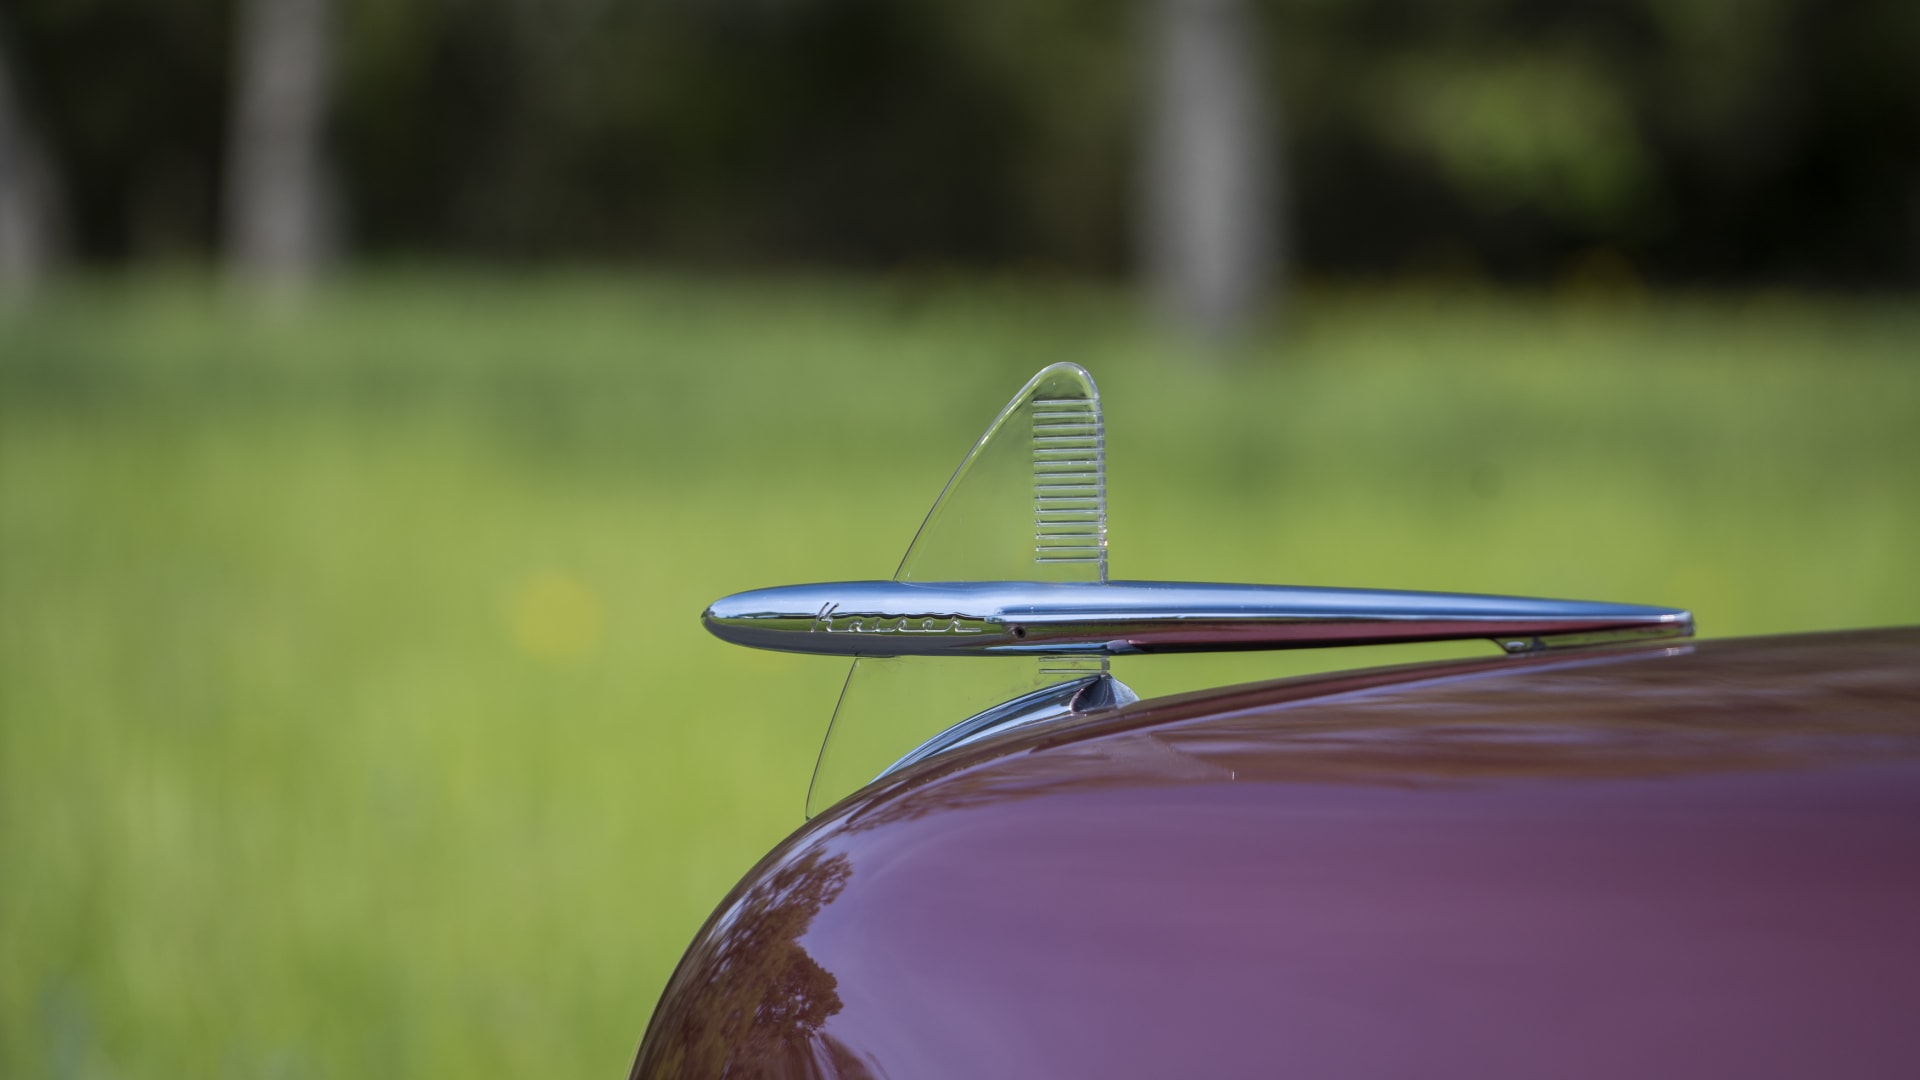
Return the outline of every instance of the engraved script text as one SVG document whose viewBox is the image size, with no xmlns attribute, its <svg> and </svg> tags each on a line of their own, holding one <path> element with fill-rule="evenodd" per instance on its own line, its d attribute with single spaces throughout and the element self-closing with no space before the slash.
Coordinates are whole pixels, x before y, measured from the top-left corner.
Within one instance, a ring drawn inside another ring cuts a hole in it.
<svg viewBox="0 0 1920 1080">
<path fill-rule="evenodd" d="M 984 628 L 969 625 L 959 616 L 948 614 L 843 614 L 838 611 L 838 604 L 829 603 L 822 606 L 809 628 L 810 632 L 842 633 L 919 634 L 981 634 Z"/>
</svg>

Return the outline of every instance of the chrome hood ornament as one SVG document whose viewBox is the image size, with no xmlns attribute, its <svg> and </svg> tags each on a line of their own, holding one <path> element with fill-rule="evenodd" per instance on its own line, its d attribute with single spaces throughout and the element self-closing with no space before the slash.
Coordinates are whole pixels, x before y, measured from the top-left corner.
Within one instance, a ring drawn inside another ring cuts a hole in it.
<svg viewBox="0 0 1920 1080">
<path fill-rule="evenodd" d="M 893 759 L 886 772 L 1014 726 L 1092 712 L 1138 699 L 1107 670 L 1114 655 L 1293 648 L 1485 638 L 1511 653 L 1692 634 L 1692 618 L 1685 610 L 1622 604 L 1388 590 L 1108 580 L 1104 427 L 1096 385 L 1083 367 L 1061 362 L 1036 373 L 991 424 L 947 483 L 891 580 L 795 585 L 739 593 L 714 602 L 702 616 L 710 633 L 749 647 L 854 657 L 818 761 L 808 801 L 809 815 L 874 777 L 877 766 Z M 929 664 L 932 657 L 1002 657 L 996 664 Z M 916 722 L 934 733 L 904 757 L 892 758 L 914 738 Z"/>
<path fill-rule="evenodd" d="M 737 594 L 714 603 L 703 616 L 710 632 L 734 644 L 784 651 L 866 657 L 1056 654 L 1067 656 L 1250 650 L 1486 638 L 1514 653 L 1628 638 L 1681 636 L 1690 630 L 1689 613 L 1672 609 L 1623 604 L 1381 590 L 1137 581 L 1080 584 L 1006 581 L 917 584 L 889 580 L 778 587 Z"/>
</svg>

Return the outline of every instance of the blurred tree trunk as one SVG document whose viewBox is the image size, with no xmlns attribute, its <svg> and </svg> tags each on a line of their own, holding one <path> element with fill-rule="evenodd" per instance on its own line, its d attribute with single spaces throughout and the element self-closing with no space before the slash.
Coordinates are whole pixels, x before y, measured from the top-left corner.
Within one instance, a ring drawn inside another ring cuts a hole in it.
<svg viewBox="0 0 1920 1080">
<path fill-rule="evenodd" d="M 0 293 L 29 290 L 44 274 L 55 253 L 59 237 L 60 202 L 53 171 L 16 88 L 8 60 L 9 43 L 0 38 Z"/>
<path fill-rule="evenodd" d="M 238 44 L 236 93 L 230 138 L 225 214 L 229 268 L 240 278 L 278 289 L 296 289 L 308 283 L 331 256 L 333 215 L 323 144 L 331 58 L 332 0 L 242 0 Z"/>
<path fill-rule="evenodd" d="M 1147 32 L 1149 85 L 1142 238 L 1149 284 L 1164 311 L 1180 324 L 1210 339 L 1228 338 L 1245 326 L 1275 277 L 1276 251 L 1273 171 L 1256 30 L 1245 0 L 1152 0 Z"/>
</svg>

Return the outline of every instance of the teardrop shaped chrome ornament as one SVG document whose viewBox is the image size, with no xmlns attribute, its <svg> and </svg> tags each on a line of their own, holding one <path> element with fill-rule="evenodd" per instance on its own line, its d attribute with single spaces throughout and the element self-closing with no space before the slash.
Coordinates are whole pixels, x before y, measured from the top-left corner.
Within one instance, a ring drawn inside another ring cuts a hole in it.
<svg viewBox="0 0 1920 1080">
<path fill-rule="evenodd" d="M 1692 616 L 1682 609 L 1580 601 L 1366 589 L 1113 580 L 1108 579 L 1104 426 L 1097 388 L 1085 369 L 1065 363 L 1042 368 L 1001 411 L 952 476 L 910 545 L 893 579 L 787 586 L 735 594 L 712 603 L 702 617 L 710 633 L 749 647 L 854 657 L 818 760 L 808 798 L 809 816 L 876 776 L 1022 724 L 1097 711 L 1135 700 L 1107 671 L 1113 655 L 1295 648 L 1485 638 L 1512 652 L 1692 635 Z M 946 657 L 999 657 L 993 663 L 936 663 Z"/>
</svg>

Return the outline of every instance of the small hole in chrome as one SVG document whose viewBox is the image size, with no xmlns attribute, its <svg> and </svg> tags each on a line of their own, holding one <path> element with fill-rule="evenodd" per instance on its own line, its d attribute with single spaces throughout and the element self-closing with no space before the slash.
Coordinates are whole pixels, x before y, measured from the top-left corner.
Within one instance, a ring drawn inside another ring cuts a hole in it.
<svg viewBox="0 0 1920 1080">
<path fill-rule="evenodd" d="M 1026 636 L 1026 629 L 1022 626 L 1016 625 L 1011 628 L 1012 636 L 1017 639 L 1024 639 Z"/>
</svg>

